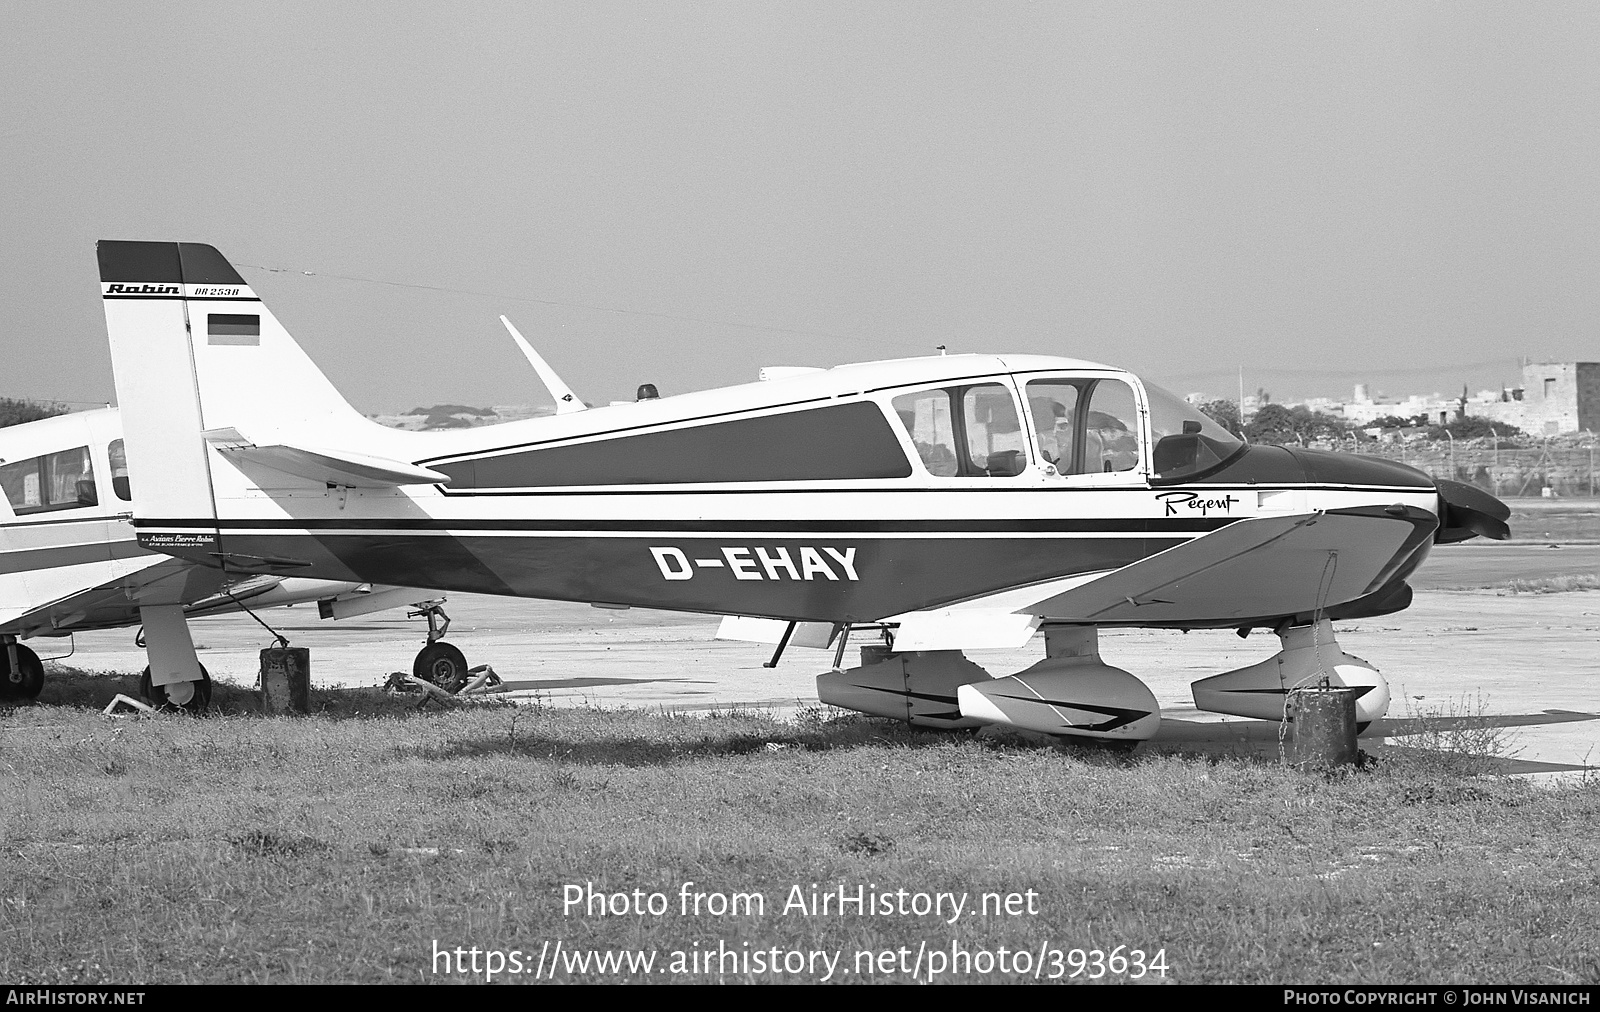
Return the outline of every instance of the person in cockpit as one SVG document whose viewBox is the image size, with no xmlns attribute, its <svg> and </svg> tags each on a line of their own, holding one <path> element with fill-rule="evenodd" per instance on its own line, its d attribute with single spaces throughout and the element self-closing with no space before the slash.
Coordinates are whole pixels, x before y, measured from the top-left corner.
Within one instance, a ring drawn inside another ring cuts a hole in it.
<svg viewBox="0 0 1600 1012">
<path fill-rule="evenodd" d="M 1054 398 L 1036 397 L 1029 400 L 1038 443 L 1043 459 L 1063 473 L 1069 472 L 1073 443 L 1071 418 L 1065 406 Z"/>
<path fill-rule="evenodd" d="M 1129 470 L 1137 464 L 1140 455 L 1137 437 L 1122 420 L 1107 412 L 1090 410 L 1086 422 L 1085 472 L 1117 472 Z"/>
</svg>

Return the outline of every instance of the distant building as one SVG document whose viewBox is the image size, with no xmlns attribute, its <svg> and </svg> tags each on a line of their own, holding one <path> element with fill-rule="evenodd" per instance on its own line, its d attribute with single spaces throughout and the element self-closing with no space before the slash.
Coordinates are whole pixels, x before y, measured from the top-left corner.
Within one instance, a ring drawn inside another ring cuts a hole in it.
<svg viewBox="0 0 1600 1012">
<path fill-rule="evenodd" d="M 1511 424 L 1533 435 L 1552 435 L 1585 431 L 1600 432 L 1600 362 L 1541 362 L 1524 365 L 1522 387 L 1504 391 L 1499 400 L 1487 404 L 1472 403 L 1468 413 Z"/>
<path fill-rule="evenodd" d="M 1454 400 L 1447 399 L 1436 393 L 1429 395 L 1412 395 L 1402 400 L 1387 398 L 1373 400 L 1367 393 L 1365 385 L 1357 386 L 1357 399 L 1342 405 L 1342 412 L 1336 407 L 1329 407 L 1328 413 L 1341 413 L 1345 419 L 1353 423 L 1364 425 L 1380 418 L 1393 416 L 1408 419 L 1426 415 L 1431 424 L 1445 424 L 1455 416 L 1458 403 Z"/>
</svg>

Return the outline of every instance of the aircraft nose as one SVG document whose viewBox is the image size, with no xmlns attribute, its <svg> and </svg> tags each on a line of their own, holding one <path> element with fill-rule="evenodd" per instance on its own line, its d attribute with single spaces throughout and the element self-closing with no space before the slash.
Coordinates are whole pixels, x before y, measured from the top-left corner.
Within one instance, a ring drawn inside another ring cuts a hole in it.
<svg viewBox="0 0 1600 1012">
<path fill-rule="evenodd" d="M 1470 485 L 1447 479 L 1436 479 L 1415 468 L 1379 457 L 1295 449 L 1289 451 L 1303 469 L 1307 480 L 1319 483 L 1382 486 L 1433 486 L 1439 497 L 1439 525 L 1434 538 L 1435 543 L 1452 543 L 1479 536 L 1501 541 L 1509 538 L 1509 507 L 1493 495 Z"/>
<path fill-rule="evenodd" d="M 1509 508 L 1495 496 L 1469 485 L 1446 479 L 1436 479 L 1413 467 L 1380 457 L 1268 445 L 1253 445 L 1231 460 L 1222 470 L 1208 476 L 1208 480 L 1239 480 L 1264 483 L 1291 482 L 1348 487 L 1371 486 L 1435 491 L 1439 498 L 1436 513 L 1440 520 L 1434 543 L 1451 543 L 1479 536 L 1501 541 L 1509 537 Z"/>
</svg>

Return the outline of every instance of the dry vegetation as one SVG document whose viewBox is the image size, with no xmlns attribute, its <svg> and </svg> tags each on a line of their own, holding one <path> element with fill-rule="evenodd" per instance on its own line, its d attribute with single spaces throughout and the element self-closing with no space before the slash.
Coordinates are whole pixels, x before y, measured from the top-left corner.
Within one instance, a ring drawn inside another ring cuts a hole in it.
<svg viewBox="0 0 1600 1012">
<path fill-rule="evenodd" d="M 574 947 L 682 950 L 725 945 L 844 951 L 930 947 L 1164 949 L 1172 982 L 1599 982 L 1600 784 L 1549 786 L 1475 776 L 1446 753 L 1424 762 L 1401 758 L 1331 774 L 1297 772 L 1260 759 L 1172 754 L 1112 755 L 1064 751 L 992 736 L 919 733 L 885 722 L 813 712 L 789 723 L 750 711 L 704 715 L 498 705 L 425 712 L 372 690 L 317 693 L 314 717 L 263 719 L 246 693 L 219 688 L 217 715 L 104 718 L 96 711 L 122 684 L 112 677 L 57 675 L 40 705 L 0 712 L 0 979 L 16 982 L 411 982 L 459 978 L 431 974 L 431 945 L 538 950 L 547 940 Z M 792 884 L 965 892 L 1038 890 L 1037 916 L 937 918 L 781 916 L 777 911 Z M 765 894 L 766 916 L 563 916 L 562 887 L 591 881 L 604 890 L 662 891 L 677 901 L 679 885 Z"/>
<path fill-rule="evenodd" d="M 1505 583 L 1505 590 L 1511 594 L 1548 594 L 1595 590 L 1600 589 L 1600 575 L 1592 574 L 1577 574 L 1552 577 L 1515 579 Z"/>
</svg>

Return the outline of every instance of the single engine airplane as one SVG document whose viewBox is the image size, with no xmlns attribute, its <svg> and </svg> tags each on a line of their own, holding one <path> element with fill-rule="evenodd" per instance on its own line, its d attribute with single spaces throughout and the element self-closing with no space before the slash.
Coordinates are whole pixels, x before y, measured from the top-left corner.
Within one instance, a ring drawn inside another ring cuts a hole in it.
<svg viewBox="0 0 1600 1012">
<path fill-rule="evenodd" d="M 1100 659 L 1097 630 L 1106 627 L 1273 629 L 1283 648 L 1265 662 L 1194 683 L 1196 705 L 1227 714 L 1282 719 L 1289 690 L 1321 680 L 1356 688 L 1362 725 L 1386 712 L 1389 689 L 1374 667 L 1338 649 L 1331 621 L 1399 611 L 1412 597 L 1406 581 L 1435 543 L 1508 535 L 1506 507 L 1488 494 L 1377 458 L 1244 443 L 1174 396 L 1124 370 L 1082 360 L 1032 355 L 956 355 L 764 372 L 765 381 L 464 430 L 415 433 L 381 428 L 352 409 L 223 256 L 203 243 L 101 241 L 98 247 L 104 305 L 130 464 L 152 484 L 134 505 L 139 544 L 235 575 L 278 574 L 719 614 L 733 635 L 835 644 L 835 669 L 817 678 L 823 702 L 938 728 L 996 723 L 1131 746 L 1156 732 L 1160 707 L 1143 681 Z M 1046 657 L 1021 672 L 996 678 L 963 655 L 963 649 L 1021 646 L 1042 630 Z M 855 667 L 841 668 L 848 635 L 865 627 L 878 631 Z"/>
<path fill-rule="evenodd" d="M 448 681 L 466 673 L 465 661 L 453 645 L 435 642 L 443 617 L 439 592 L 369 584 L 363 581 L 329 581 L 277 575 L 240 576 L 140 548 L 131 523 L 134 506 L 118 409 L 109 408 L 62 415 L 0 429 L 0 624 L 0 703 L 37 697 L 46 678 L 38 653 L 17 641 L 26 637 L 64 637 L 74 632 L 141 624 L 151 663 L 141 678 L 141 692 L 154 702 L 199 708 L 210 699 L 210 678 L 196 658 L 187 619 L 219 612 L 317 602 L 323 618 L 342 618 L 412 604 L 430 619 L 430 642 L 417 666 L 438 681 L 437 665 L 451 666 Z"/>
</svg>

